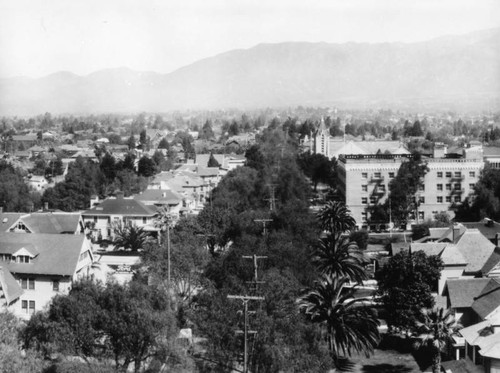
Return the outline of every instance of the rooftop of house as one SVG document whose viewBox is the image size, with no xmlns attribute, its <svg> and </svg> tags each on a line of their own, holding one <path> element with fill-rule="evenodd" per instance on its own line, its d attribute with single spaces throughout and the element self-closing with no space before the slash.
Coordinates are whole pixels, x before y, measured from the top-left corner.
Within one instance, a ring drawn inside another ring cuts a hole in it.
<svg viewBox="0 0 500 373">
<path fill-rule="evenodd" d="M 456 246 L 467 262 L 467 265 L 464 271 L 467 273 L 476 273 L 481 271 L 490 258 L 495 249 L 495 245 L 482 235 L 480 231 L 476 229 L 467 229 L 457 242 Z"/>
<path fill-rule="evenodd" d="M 97 206 L 95 206 L 90 209 L 83 212 L 82 216 L 111 215 L 138 216 L 142 216 L 151 217 L 155 215 L 156 211 L 137 200 L 130 198 L 110 198 L 100 202 Z"/>
<path fill-rule="evenodd" d="M 182 196 L 175 192 L 171 190 L 167 189 L 148 189 L 139 194 L 133 196 L 134 199 L 142 202 L 147 201 L 152 201 L 156 204 L 163 204 L 176 205 L 182 202 Z"/>
<path fill-rule="evenodd" d="M 0 291 L 3 295 L 9 305 L 13 300 L 18 298 L 22 295 L 23 291 L 20 285 L 7 268 L 0 265 Z"/>
<path fill-rule="evenodd" d="M 0 233 L 0 253 L 12 253 L 12 248 L 25 249 L 30 252 L 33 251 L 37 253 L 29 263 L 5 263 L 5 267 L 12 273 L 68 276 L 73 276 L 76 270 L 82 248 L 87 240 L 85 235 L 65 235 L 43 234 L 32 234 Z"/>
<path fill-rule="evenodd" d="M 480 295 L 482 291 L 491 279 L 487 278 L 463 278 L 461 279 L 448 279 L 446 283 L 446 290 L 450 303 L 450 307 L 455 308 L 466 308 L 471 307 L 474 302 L 474 298 Z"/>
<path fill-rule="evenodd" d="M 500 345 L 500 333 L 494 333 L 493 325 L 499 325 L 499 319 L 497 318 L 489 320 L 485 320 L 467 327 L 460 330 L 460 334 L 462 335 L 469 345 L 479 346 L 482 351 L 487 351 L 491 348 L 492 344 Z"/>
<path fill-rule="evenodd" d="M 0 231 L 7 231 L 15 222 L 19 220 L 20 217 L 27 215 L 27 213 L 1 212 L 0 213 Z"/>
<path fill-rule="evenodd" d="M 80 223 L 81 217 L 80 213 L 54 212 L 37 212 L 25 215 L 14 222 L 17 223 L 18 221 L 22 222 L 31 233 L 63 234 L 74 234 L 81 230 Z"/>
<path fill-rule="evenodd" d="M 483 319 L 487 317 L 498 308 L 500 307 L 500 279 L 492 278 L 486 285 L 478 296 L 474 300 L 472 307 L 476 314 Z"/>
<path fill-rule="evenodd" d="M 481 271 L 483 275 L 493 277 L 500 273 L 500 248 L 496 246 L 493 252 L 482 268 Z"/>
<path fill-rule="evenodd" d="M 469 229 L 478 229 L 484 236 L 490 240 L 495 240 L 497 236 L 500 232 L 500 223 L 494 221 L 490 219 L 483 219 L 483 221 L 477 222 L 461 222 L 465 227 Z"/>
</svg>

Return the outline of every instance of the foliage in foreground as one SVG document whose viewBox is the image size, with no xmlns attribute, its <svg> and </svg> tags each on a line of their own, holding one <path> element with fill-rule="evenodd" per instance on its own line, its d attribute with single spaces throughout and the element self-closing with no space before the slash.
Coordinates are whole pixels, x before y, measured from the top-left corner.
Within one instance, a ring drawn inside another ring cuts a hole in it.
<svg viewBox="0 0 500 373">
<path fill-rule="evenodd" d="M 177 331 L 173 312 L 169 307 L 165 291 L 134 281 L 126 285 L 109 284 L 105 287 L 90 281 L 84 281 L 75 284 L 69 294 L 55 297 L 47 311 L 36 313 L 30 320 L 23 333 L 24 344 L 26 348 L 34 348 L 47 357 L 58 354 L 80 357 L 89 364 L 96 359 L 103 362 L 112 360 L 117 370 L 126 370 L 132 362 L 136 372 L 141 371 L 144 362 L 153 359 L 164 361 L 171 357 L 179 359 L 174 344 Z"/>
</svg>

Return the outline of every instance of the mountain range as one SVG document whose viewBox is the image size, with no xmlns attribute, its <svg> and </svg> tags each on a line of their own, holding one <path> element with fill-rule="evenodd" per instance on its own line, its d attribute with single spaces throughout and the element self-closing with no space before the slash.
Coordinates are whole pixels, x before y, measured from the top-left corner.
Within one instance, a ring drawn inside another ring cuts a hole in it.
<svg viewBox="0 0 500 373">
<path fill-rule="evenodd" d="M 299 106 L 334 106 L 344 108 L 415 108 L 493 110 L 500 110 L 500 28 L 474 32 L 466 35 L 442 37 L 419 43 L 345 43 L 341 44 L 297 42 L 258 45 L 249 49 L 234 50 L 201 60 L 167 74 L 134 71 L 126 68 L 106 69 L 82 76 L 67 72 L 58 72 L 39 79 L 25 78 L 0 79 L 0 115 L 32 115 L 47 112 L 55 113 L 150 112 L 165 112 L 170 110 L 280 107 Z"/>
</svg>

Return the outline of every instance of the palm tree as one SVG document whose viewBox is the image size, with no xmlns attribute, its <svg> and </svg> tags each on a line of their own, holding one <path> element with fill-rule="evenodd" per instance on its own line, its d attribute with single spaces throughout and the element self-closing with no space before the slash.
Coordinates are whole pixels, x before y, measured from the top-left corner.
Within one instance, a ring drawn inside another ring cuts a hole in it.
<svg viewBox="0 0 500 373">
<path fill-rule="evenodd" d="M 327 231 L 337 239 L 343 234 L 349 232 L 355 227 L 356 223 L 355 219 L 350 214 L 350 210 L 346 207 L 344 203 L 336 201 L 329 201 L 319 212 L 317 216 L 320 224 L 320 228 L 324 231 Z"/>
<path fill-rule="evenodd" d="M 330 236 L 320 239 L 314 250 L 312 259 L 320 273 L 331 276 L 336 275 L 342 277 L 346 277 L 350 280 L 359 283 L 367 279 L 367 276 L 364 267 L 368 262 L 363 252 L 354 241 L 350 241 L 348 237 L 341 237 L 335 241 L 334 236 Z"/>
<path fill-rule="evenodd" d="M 452 336 L 462 327 L 456 320 L 453 313 L 449 310 L 445 313 L 443 308 L 427 310 L 423 311 L 424 322 L 417 321 L 417 328 L 420 333 L 417 345 L 418 348 L 425 347 L 429 348 L 433 353 L 432 366 L 433 373 L 439 373 L 441 366 L 441 354 L 445 349 L 448 342 L 452 342 Z"/>
<path fill-rule="evenodd" d="M 298 300 L 300 309 L 305 313 L 312 322 L 319 324 L 324 334 L 331 355 L 336 367 L 340 366 L 343 357 L 351 356 L 352 351 L 363 352 L 368 356 L 381 339 L 378 330 L 379 323 L 373 309 L 363 304 L 366 298 L 353 298 L 354 289 L 345 287 L 349 280 L 343 277 L 323 275 L 317 285 Z"/>
<path fill-rule="evenodd" d="M 115 237 L 113 241 L 115 248 L 119 247 L 123 247 L 125 250 L 129 249 L 133 251 L 137 251 L 143 248 L 149 237 L 148 233 L 141 227 L 138 227 L 134 224 L 128 223 L 130 224 L 119 224 L 114 227 L 114 231 Z"/>
</svg>

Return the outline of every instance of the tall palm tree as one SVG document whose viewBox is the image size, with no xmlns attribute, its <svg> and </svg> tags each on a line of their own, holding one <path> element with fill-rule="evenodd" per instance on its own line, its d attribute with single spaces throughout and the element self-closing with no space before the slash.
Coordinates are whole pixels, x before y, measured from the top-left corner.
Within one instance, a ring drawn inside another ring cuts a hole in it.
<svg viewBox="0 0 500 373">
<path fill-rule="evenodd" d="M 354 289 L 344 287 L 348 282 L 347 278 L 343 277 L 323 275 L 317 285 L 298 300 L 300 309 L 308 316 L 311 321 L 320 325 L 326 339 L 330 353 L 336 367 L 339 367 L 343 357 L 351 356 L 352 351 L 363 352 L 369 355 L 380 340 L 378 329 L 379 322 L 373 309 L 364 304 L 365 298 L 353 298 Z"/>
<path fill-rule="evenodd" d="M 441 354 L 445 349 L 448 342 L 452 342 L 452 336 L 462 327 L 456 320 L 451 310 L 444 312 L 443 308 L 428 310 L 423 311 L 424 322 L 417 321 L 417 330 L 420 332 L 417 347 L 427 347 L 433 352 L 432 365 L 432 369 L 433 373 L 439 373 L 441 366 Z"/>
<path fill-rule="evenodd" d="M 330 201 L 320 210 L 317 216 L 320 224 L 320 228 L 324 231 L 327 231 L 337 239 L 343 234 L 349 232 L 355 227 L 356 223 L 355 219 L 351 216 L 350 211 L 343 202 L 335 201 Z"/>
<path fill-rule="evenodd" d="M 364 266 L 369 263 L 363 252 L 354 241 L 350 241 L 348 237 L 340 237 L 336 241 L 332 235 L 325 238 L 320 239 L 313 252 L 312 259 L 320 273 L 331 276 L 336 275 L 342 277 L 346 277 L 352 281 L 359 283 L 367 279 L 367 275 Z"/>
</svg>

